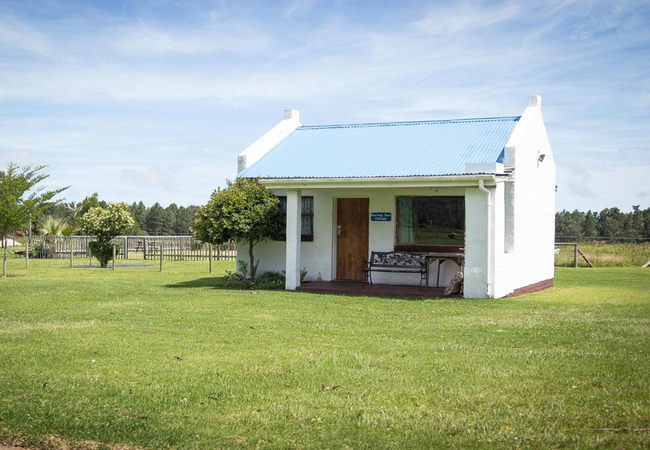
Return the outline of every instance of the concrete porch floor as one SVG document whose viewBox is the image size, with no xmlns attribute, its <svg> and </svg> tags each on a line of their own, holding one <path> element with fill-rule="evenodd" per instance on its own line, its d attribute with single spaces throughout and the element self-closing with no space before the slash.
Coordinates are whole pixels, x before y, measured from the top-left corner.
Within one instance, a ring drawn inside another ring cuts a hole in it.
<svg viewBox="0 0 650 450">
<path fill-rule="evenodd" d="M 365 296 L 369 295 L 376 296 L 405 297 L 432 298 L 440 298 L 444 296 L 444 287 L 437 288 L 431 287 L 427 290 L 423 287 L 421 289 L 417 286 L 377 284 L 372 285 L 368 284 L 363 285 L 361 282 L 347 281 L 314 281 L 306 282 L 297 288 L 298 291 L 317 293 L 342 294 Z M 459 294 L 451 297 L 460 298 Z"/>
</svg>

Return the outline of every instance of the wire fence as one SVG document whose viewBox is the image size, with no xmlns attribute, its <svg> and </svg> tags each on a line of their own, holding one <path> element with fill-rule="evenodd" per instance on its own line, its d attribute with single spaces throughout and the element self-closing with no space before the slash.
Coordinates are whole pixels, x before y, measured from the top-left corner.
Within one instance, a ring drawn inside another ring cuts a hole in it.
<svg viewBox="0 0 650 450">
<path fill-rule="evenodd" d="M 556 242 L 561 243 L 571 243 L 575 242 L 582 243 L 599 243 L 606 244 L 610 243 L 613 244 L 620 243 L 637 244 L 650 243 L 650 237 L 646 238 L 618 237 L 596 237 L 574 236 L 556 236 Z"/>
<path fill-rule="evenodd" d="M 195 239 L 191 236 L 119 236 L 112 240 L 118 245 L 117 259 L 124 259 L 157 260 L 161 258 L 161 251 L 163 260 L 208 260 L 211 254 L 213 261 L 235 261 L 237 252 L 236 243 L 230 242 L 223 245 L 214 246 Z M 92 236 L 32 236 L 30 247 L 30 258 L 57 259 L 90 256 L 89 243 L 97 239 Z"/>
</svg>

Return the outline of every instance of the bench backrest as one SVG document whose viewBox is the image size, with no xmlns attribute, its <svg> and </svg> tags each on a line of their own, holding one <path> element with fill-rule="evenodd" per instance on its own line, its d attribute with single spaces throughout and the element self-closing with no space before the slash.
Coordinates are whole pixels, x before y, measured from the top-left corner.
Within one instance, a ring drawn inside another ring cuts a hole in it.
<svg viewBox="0 0 650 450">
<path fill-rule="evenodd" d="M 415 268 L 423 268 L 426 264 L 426 259 L 425 255 L 412 253 L 403 251 L 381 252 L 372 251 L 371 256 L 370 267 L 392 267 Z"/>
</svg>

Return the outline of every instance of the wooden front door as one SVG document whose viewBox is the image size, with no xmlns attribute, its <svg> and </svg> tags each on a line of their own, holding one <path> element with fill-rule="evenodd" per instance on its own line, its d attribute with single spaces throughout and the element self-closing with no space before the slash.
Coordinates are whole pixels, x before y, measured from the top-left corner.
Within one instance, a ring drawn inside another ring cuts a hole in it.
<svg viewBox="0 0 650 450">
<path fill-rule="evenodd" d="M 337 208 L 337 280 L 363 280 L 363 261 L 367 260 L 369 247 L 368 241 L 369 231 L 369 198 L 344 198 L 338 199 Z"/>
</svg>

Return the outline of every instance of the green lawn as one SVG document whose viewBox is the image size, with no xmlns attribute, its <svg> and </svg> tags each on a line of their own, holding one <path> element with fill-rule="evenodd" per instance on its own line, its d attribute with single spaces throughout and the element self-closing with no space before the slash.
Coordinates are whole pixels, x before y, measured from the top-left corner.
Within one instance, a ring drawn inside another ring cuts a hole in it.
<svg viewBox="0 0 650 450">
<path fill-rule="evenodd" d="M 556 288 L 541 293 L 503 300 L 444 299 L 423 301 L 388 298 L 332 296 L 301 293 L 233 291 L 220 288 L 220 272 L 233 264 L 216 264 L 215 276 L 207 275 L 207 262 L 166 262 L 163 274 L 155 267 L 111 270 L 66 268 L 66 261 L 31 261 L 32 268 L 26 272 L 23 260 L 10 260 L 10 277 L 0 280 L 0 437 L 0 441 L 38 445 L 56 439 L 71 442 L 91 441 L 151 448 L 362 448 L 618 448 L 650 447 L 650 423 L 650 268 L 558 269 Z"/>
</svg>

